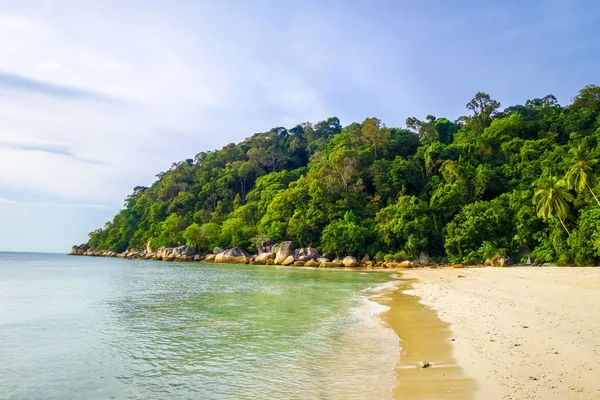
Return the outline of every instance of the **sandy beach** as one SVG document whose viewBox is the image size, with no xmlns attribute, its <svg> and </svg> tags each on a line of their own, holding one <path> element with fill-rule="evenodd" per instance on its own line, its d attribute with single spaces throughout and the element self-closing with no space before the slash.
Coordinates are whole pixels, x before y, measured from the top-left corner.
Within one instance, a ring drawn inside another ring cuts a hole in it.
<svg viewBox="0 0 600 400">
<path fill-rule="evenodd" d="M 395 394 L 396 398 L 413 399 L 600 399 L 600 272 L 600 268 L 511 267 L 507 268 L 424 269 L 408 270 L 399 273 L 398 291 L 386 293 L 379 301 L 391 307 L 383 317 L 400 337 L 403 349 L 403 358 L 397 368 L 399 384 Z M 431 361 L 431 368 L 419 369 L 414 366 L 419 361 Z"/>
</svg>

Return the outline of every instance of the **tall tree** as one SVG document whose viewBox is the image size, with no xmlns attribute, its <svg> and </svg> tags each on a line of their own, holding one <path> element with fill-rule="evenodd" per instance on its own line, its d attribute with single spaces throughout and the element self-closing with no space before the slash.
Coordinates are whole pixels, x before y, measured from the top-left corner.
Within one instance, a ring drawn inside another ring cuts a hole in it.
<svg viewBox="0 0 600 400">
<path fill-rule="evenodd" d="M 600 161 L 597 152 L 591 150 L 585 146 L 581 146 L 570 150 L 571 157 L 571 166 L 565 177 L 568 187 L 577 191 L 580 192 L 587 188 L 591 193 L 600 206 L 600 201 L 591 187 L 596 185 L 596 179 L 594 173 L 594 168 L 598 163 Z"/>
<path fill-rule="evenodd" d="M 534 193 L 533 200 L 537 207 L 537 215 L 541 218 L 546 219 L 555 217 L 559 219 L 563 227 L 570 237 L 570 233 L 563 220 L 568 216 L 570 209 L 569 203 L 574 200 L 572 195 L 568 192 L 564 181 L 560 180 L 554 175 L 549 177 L 541 178 L 533 184 L 535 188 Z"/>
<path fill-rule="evenodd" d="M 498 109 L 502 106 L 498 101 L 491 99 L 490 95 L 479 91 L 475 96 L 466 106 L 466 108 L 473 112 L 473 116 L 464 118 L 473 125 L 474 130 L 480 133 L 491 124 L 493 118 Z"/>
</svg>

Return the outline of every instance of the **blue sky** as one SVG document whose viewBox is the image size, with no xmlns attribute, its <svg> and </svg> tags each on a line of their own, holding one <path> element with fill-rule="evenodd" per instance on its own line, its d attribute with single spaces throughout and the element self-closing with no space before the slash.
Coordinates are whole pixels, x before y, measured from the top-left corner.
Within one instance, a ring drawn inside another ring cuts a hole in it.
<svg viewBox="0 0 600 400">
<path fill-rule="evenodd" d="M 175 162 L 274 127 L 338 116 L 344 124 L 377 115 L 389 126 L 403 126 L 406 117 L 431 114 L 453 119 L 465 113 L 464 106 L 477 91 L 486 91 L 506 106 L 551 93 L 564 105 L 586 84 L 598 82 L 600 59 L 600 2 L 592 1 L 224 1 L 12 1 L 0 0 L 0 250 L 66 252 L 72 244 L 86 241 L 88 232 L 102 225 L 114 215 L 134 186 L 151 184 L 155 175 Z"/>
</svg>

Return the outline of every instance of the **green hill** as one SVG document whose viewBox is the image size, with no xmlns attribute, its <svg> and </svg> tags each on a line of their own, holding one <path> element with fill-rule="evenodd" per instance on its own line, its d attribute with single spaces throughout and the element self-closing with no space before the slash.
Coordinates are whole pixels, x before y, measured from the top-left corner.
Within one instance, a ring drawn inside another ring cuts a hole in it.
<svg viewBox="0 0 600 400">
<path fill-rule="evenodd" d="M 530 254 L 533 261 L 566 264 L 597 264 L 600 260 L 600 206 L 597 180 L 600 156 L 600 87 L 592 85 L 583 88 L 568 106 L 560 106 L 553 95 L 505 108 L 482 92 L 466 105 L 469 114 L 454 121 L 429 115 L 424 119 L 408 118 L 407 129 L 388 127 L 375 117 L 343 127 L 336 117 L 315 124 L 304 123 L 289 129 L 279 127 L 252 136 L 238 144 L 229 144 L 220 150 L 198 153 L 195 158 L 176 163 L 149 187 L 136 187 L 114 219 L 90 234 L 89 246 L 121 252 L 128 248 L 144 248 L 148 240 L 154 248 L 161 246 L 193 245 L 203 250 L 237 246 L 253 251 L 259 240 L 269 237 L 277 241 L 290 240 L 299 245 L 312 244 L 329 253 L 409 258 L 425 251 L 434 257 L 474 264 L 494 255 L 507 255 L 518 261 Z"/>
</svg>

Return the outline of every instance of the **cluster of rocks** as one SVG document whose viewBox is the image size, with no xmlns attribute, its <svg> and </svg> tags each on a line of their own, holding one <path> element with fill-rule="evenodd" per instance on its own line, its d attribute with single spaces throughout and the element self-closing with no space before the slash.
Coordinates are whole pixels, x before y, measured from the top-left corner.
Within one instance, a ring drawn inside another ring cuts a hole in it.
<svg viewBox="0 0 600 400">
<path fill-rule="evenodd" d="M 90 256 L 107 257 L 117 257 L 120 255 L 114 251 L 108 250 L 100 250 L 96 248 L 90 247 L 86 244 L 81 244 L 83 245 L 77 246 L 78 245 L 73 246 L 69 254 L 74 255 Z"/>
<path fill-rule="evenodd" d="M 341 258 L 329 253 L 322 254 L 312 245 L 305 247 L 295 248 L 291 240 L 276 244 L 271 238 L 263 241 L 257 246 L 258 254 L 251 255 L 239 247 L 228 249 L 216 247 L 211 254 L 202 254 L 194 246 L 162 247 L 153 252 L 149 242 L 144 250 L 130 249 L 122 253 L 118 253 L 108 250 L 101 250 L 90 247 L 86 244 L 72 247 L 70 254 L 75 255 L 170 261 L 201 261 L 219 263 L 237 263 L 259 265 L 274 265 L 328 268 L 396 269 L 401 268 L 412 268 L 430 265 L 434 264 L 425 252 L 414 261 L 402 260 L 383 262 L 371 260 L 368 254 L 360 260 L 352 256 L 348 256 Z M 486 266 L 504 267 L 509 265 L 509 257 L 495 257 L 484 262 Z M 464 264 L 451 264 L 455 268 L 463 268 Z"/>
</svg>

